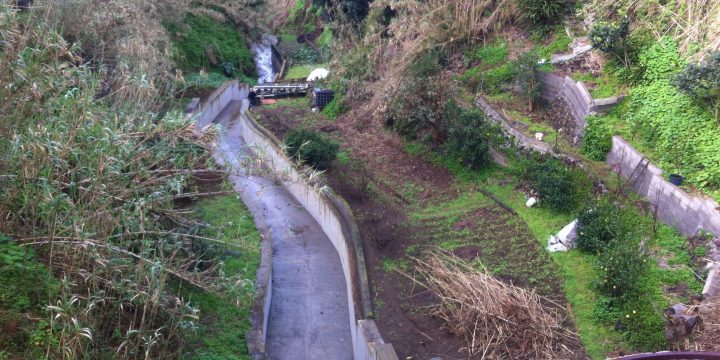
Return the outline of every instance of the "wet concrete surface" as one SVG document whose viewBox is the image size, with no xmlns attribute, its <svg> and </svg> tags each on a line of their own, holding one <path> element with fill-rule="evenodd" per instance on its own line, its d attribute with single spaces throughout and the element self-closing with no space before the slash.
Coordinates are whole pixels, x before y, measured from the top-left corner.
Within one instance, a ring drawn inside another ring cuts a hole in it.
<svg viewBox="0 0 720 360">
<path fill-rule="evenodd" d="M 245 175 L 243 159 L 247 159 L 248 151 L 232 121 L 238 117 L 242 110 L 243 102 L 233 100 L 218 117 L 217 121 L 223 128 L 213 155 L 221 163 L 225 163 L 231 174 L 230 179 L 239 195 L 253 215 L 260 232 L 272 238 L 272 300 L 270 310 L 266 348 L 270 359 L 276 360 L 291 359 L 323 359 L 334 360 L 351 359 L 353 354 L 345 280 L 339 257 L 330 241 L 315 220 L 284 187 L 276 185 L 274 180 L 263 177 Z"/>
</svg>

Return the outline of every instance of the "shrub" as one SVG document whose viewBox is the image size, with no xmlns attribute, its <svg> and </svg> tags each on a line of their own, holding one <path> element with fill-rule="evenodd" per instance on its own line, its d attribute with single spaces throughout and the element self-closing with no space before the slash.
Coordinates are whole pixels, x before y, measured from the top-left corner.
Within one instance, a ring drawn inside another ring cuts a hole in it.
<svg viewBox="0 0 720 360">
<path fill-rule="evenodd" d="M 332 161 L 336 158 L 339 145 L 333 141 L 327 140 L 324 136 L 319 133 L 304 129 L 296 129 L 289 132 L 285 137 L 284 142 L 287 147 L 286 152 L 292 157 L 302 162 L 313 166 L 321 170 L 326 169 L 331 165 Z"/>
<path fill-rule="evenodd" d="M 454 96 L 454 85 L 447 79 L 441 76 L 437 76 L 430 79 L 426 78 L 419 78 L 410 76 L 402 79 L 398 86 L 394 100 L 389 103 L 384 114 L 386 124 L 394 130 L 408 139 L 413 140 L 430 133 L 435 144 L 440 144 L 444 141 L 447 131 L 447 126 L 452 116 L 447 111 L 448 100 Z"/>
<path fill-rule="evenodd" d="M 514 64 L 514 72 L 516 81 L 519 85 L 521 90 L 522 96 L 526 98 L 528 102 L 528 107 L 530 111 L 533 111 L 534 104 L 539 100 L 541 93 L 541 83 L 538 77 L 537 62 L 538 64 L 538 55 L 534 52 L 527 52 L 522 54 Z"/>
<path fill-rule="evenodd" d="M 576 208 L 581 201 L 587 180 L 585 174 L 572 170 L 561 161 L 550 157 L 540 161 L 531 161 L 525 170 L 525 178 L 530 184 L 534 190 L 538 192 L 543 204 L 556 211 L 571 211 Z"/>
<path fill-rule="evenodd" d="M 577 244 L 579 249 L 591 253 L 600 253 L 608 246 L 613 244 L 617 240 L 625 236 L 629 229 L 625 222 L 620 210 L 614 203 L 607 201 L 602 201 L 592 204 L 582 209 L 577 216 L 578 220 L 578 233 Z"/>
<path fill-rule="evenodd" d="M 485 115 L 480 109 L 462 109 L 457 117 L 450 122 L 449 126 L 447 147 L 450 151 L 458 154 L 463 162 L 473 169 L 477 169 L 488 163 L 489 159 L 488 151 L 489 147 L 491 129 L 485 118 Z"/>
<path fill-rule="evenodd" d="M 337 93 L 333 99 L 330 103 L 326 105 L 322 112 L 328 117 L 332 119 L 335 119 L 349 110 L 350 108 L 346 100 Z"/>
<path fill-rule="evenodd" d="M 581 149 L 582 153 L 592 160 L 597 161 L 604 161 L 608 153 L 612 148 L 612 130 L 607 125 L 606 126 L 601 118 L 594 116 L 589 116 L 587 119 L 588 126 L 585 130 Z"/>
<path fill-rule="evenodd" d="M 708 107 L 713 113 L 716 120 L 720 117 L 720 51 L 710 55 L 704 62 L 697 64 L 688 64 L 677 74 L 673 77 L 673 85 L 681 91 L 691 97 L 698 102 Z"/>
<path fill-rule="evenodd" d="M 606 246 L 597 259 L 600 270 L 600 275 L 596 285 L 599 291 L 604 294 L 613 297 L 619 297 L 631 293 L 639 286 L 641 280 L 645 275 L 647 264 L 645 251 L 641 248 L 638 241 L 633 237 L 627 234 L 622 234 L 612 242 L 612 246 Z"/>
<path fill-rule="evenodd" d="M 520 9 L 525 16 L 533 23 L 538 26 L 544 27 L 558 23 L 563 20 L 567 3 L 563 0 L 518 0 L 517 2 Z"/>
<path fill-rule="evenodd" d="M 627 40 L 630 33 L 630 22 L 627 18 L 620 21 L 618 25 L 600 23 L 593 26 L 589 34 L 593 47 L 598 49 L 606 53 L 614 55 L 623 63 L 625 67 L 629 67 L 630 63 L 628 52 L 628 44 Z"/>
</svg>

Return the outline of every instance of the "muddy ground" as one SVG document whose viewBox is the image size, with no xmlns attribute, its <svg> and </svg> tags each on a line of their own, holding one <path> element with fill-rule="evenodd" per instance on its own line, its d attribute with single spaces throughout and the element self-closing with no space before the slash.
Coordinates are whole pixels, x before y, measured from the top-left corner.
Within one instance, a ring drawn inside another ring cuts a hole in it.
<svg viewBox="0 0 720 360">
<path fill-rule="evenodd" d="M 386 342 L 392 343 L 401 359 L 428 359 L 439 356 L 443 359 L 468 359 L 464 338 L 450 333 L 441 320 L 433 316 L 433 308 L 438 302 L 434 296 L 412 282 L 412 257 L 420 257 L 427 250 L 445 249 L 460 257 L 483 265 L 503 281 L 530 288 L 560 304 L 566 304 L 562 281 L 553 262 L 528 230 L 526 224 L 480 193 L 476 185 L 459 183 L 447 169 L 419 157 L 410 156 L 405 150 L 403 139 L 363 115 L 369 113 L 359 109 L 332 122 L 293 103 L 287 106 L 280 104 L 271 108 L 255 109 L 264 125 L 281 138 L 291 127 L 304 126 L 324 132 L 341 143 L 342 150 L 349 154 L 350 160 L 338 163 L 326 173 L 330 186 L 347 199 L 355 214 L 363 237 L 367 265 L 378 326 Z M 579 359 L 585 357 L 579 343 L 566 344 L 576 350 Z"/>
</svg>

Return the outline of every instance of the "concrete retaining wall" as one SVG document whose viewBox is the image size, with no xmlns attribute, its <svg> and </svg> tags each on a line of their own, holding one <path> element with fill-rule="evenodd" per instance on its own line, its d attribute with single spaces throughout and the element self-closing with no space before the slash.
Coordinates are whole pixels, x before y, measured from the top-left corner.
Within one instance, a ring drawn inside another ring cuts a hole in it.
<svg viewBox="0 0 720 360">
<path fill-rule="evenodd" d="M 346 202 L 328 187 L 315 181 L 308 181 L 305 175 L 306 169 L 297 168 L 293 161 L 287 158 L 282 150 L 281 143 L 275 136 L 253 119 L 250 113 L 242 113 L 236 121 L 240 122 L 241 135 L 246 144 L 263 157 L 266 165 L 276 173 L 284 175 L 283 184 L 316 220 L 328 237 L 338 253 L 342 265 L 347 287 L 350 326 L 353 339 L 354 359 L 359 360 L 398 360 L 392 345 L 384 342 L 373 320 L 367 318 L 372 317 L 372 306 L 370 296 L 362 242 L 358 228 L 351 211 Z M 202 129 L 210 124 L 220 111 L 232 100 L 246 100 L 249 89 L 233 80 L 217 90 L 201 108 L 198 118 L 198 128 Z M 262 344 L 253 344 L 254 348 L 264 348 L 265 329 L 270 305 L 268 295 L 264 301 L 268 303 L 262 309 L 256 308 L 257 311 L 263 311 L 264 324 L 262 329 L 254 327 L 253 331 L 263 331 L 263 334 L 253 333 L 258 340 L 262 337 Z"/>
<path fill-rule="evenodd" d="M 586 117 L 591 114 L 605 112 L 617 104 L 624 96 L 597 99 L 593 99 L 584 84 L 580 81 L 576 82 L 569 77 L 563 77 L 550 73 L 540 72 L 539 76 L 542 83 L 542 87 L 541 98 L 545 101 L 552 102 L 559 98 L 565 101 L 571 110 L 572 115 L 576 123 L 576 127 L 577 131 L 575 135 L 581 140 L 583 136 L 585 127 L 587 126 Z"/>
<path fill-rule="evenodd" d="M 630 186 L 639 194 L 645 197 L 656 209 L 658 218 L 665 223 L 676 228 L 682 234 L 688 236 L 694 235 L 699 231 L 707 231 L 715 235 L 715 237 L 720 237 L 720 216 L 719 205 L 714 201 L 692 196 L 680 188 L 665 180 L 666 177 L 662 170 L 653 165 L 648 159 L 619 136 L 614 136 L 612 140 L 612 148 L 607 157 L 606 161 L 617 172 L 627 179 Z M 714 296 L 719 292 L 715 280 L 718 271 L 717 264 L 711 264 L 711 271 L 706 283 L 704 294 L 708 296 Z"/>
</svg>

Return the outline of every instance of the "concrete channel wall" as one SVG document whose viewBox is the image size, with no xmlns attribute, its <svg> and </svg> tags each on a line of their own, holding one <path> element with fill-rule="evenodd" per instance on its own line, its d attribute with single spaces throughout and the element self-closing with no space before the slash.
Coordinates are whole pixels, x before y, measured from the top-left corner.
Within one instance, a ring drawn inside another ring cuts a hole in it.
<svg viewBox="0 0 720 360">
<path fill-rule="evenodd" d="M 607 157 L 606 161 L 617 172 L 627 179 L 630 186 L 639 194 L 645 197 L 657 212 L 658 218 L 665 223 L 676 228 L 681 233 L 686 236 L 693 236 L 699 231 L 706 231 L 712 233 L 715 237 L 720 238 L 720 208 L 717 202 L 711 200 L 692 196 L 680 188 L 666 180 L 663 171 L 651 163 L 648 159 L 619 136 L 614 136 L 612 140 L 612 148 Z M 708 297 L 715 297 L 720 291 L 717 286 L 718 264 L 710 263 L 710 271 L 703 292 Z"/>
<path fill-rule="evenodd" d="M 586 125 L 586 117 L 591 114 L 605 112 L 617 104 L 624 96 L 620 96 L 598 99 L 593 99 L 586 87 L 582 82 L 573 80 L 569 77 L 564 77 L 550 73 L 540 72 L 539 75 L 542 86 L 541 96 L 542 100 L 550 102 L 554 101 L 559 98 L 563 99 L 567 104 L 571 110 L 572 116 L 576 123 L 577 134 L 575 134 L 578 138 L 582 139 Z"/>
<path fill-rule="evenodd" d="M 350 328 L 352 333 L 354 356 L 355 360 L 398 360 L 397 356 L 391 344 L 385 344 L 372 318 L 372 306 L 370 296 L 362 242 L 358 228 L 348 204 L 328 187 L 314 181 L 308 181 L 306 174 L 307 170 L 299 167 L 284 154 L 281 143 L 275 136 L 257 122 L 250 113 L 240 113 L 236 121 L 240 122 L 241 135 L 246 144 L 252 148 L 260 156 L 264 157 L 265 165 L 283 177 L 283 184 L 314 218 L 331 241 L 340 258 L 347 286 Z M 236 81 L 231 81 L 221 87 L 202 105 L 196 110 L 198 128 L 202 129 L 211 124 L 213 120 L 231 100 L 246 100 L 249 89 L 246 85 L 241 85 Z M 254 319 L 263 319 L 263 324 L 253 324 L 253 338 L 249 340 L 249 348 L 264 349 L 271 292 L 266 291 L 265 299 L 257 298 L 255 302 L 267 304 L 261 308 L 256 306 L 255 310 L 264 312 L 262 316 L 254 314 Z M 258 284 L 259 287 L 271 288 L 271 276 L 263 280 L 269 284 Z"/>
</svg>

